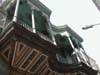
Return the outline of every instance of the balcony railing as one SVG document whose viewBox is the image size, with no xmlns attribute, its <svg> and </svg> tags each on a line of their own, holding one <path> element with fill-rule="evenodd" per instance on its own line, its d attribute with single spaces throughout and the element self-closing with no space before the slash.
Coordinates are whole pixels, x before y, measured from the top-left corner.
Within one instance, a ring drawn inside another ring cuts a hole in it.
<svg viewBox="0 0 100 75">
<path fill-rule="evenodd" d="M 81 62 L 87 65 L 87 66 L 91 67 L 89 60 L 88 60 L 86 55 L 84 53 L 84 56 L 81 54 L 77 48 L 74 48 L 75 52 L 73 55 L 75 55 L 78 61 L 78 63 L 82 63 Z"/>
</svg>

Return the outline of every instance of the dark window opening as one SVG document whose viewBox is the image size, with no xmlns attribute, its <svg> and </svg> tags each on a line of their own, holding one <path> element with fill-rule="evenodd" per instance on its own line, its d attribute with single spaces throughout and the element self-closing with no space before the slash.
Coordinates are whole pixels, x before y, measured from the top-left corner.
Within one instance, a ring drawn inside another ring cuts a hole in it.
<svg viewBox="0 0 100 75">
<path fill-rule="evenodd" d="M 19 49 L 19 51 L 21 51 L 24 45 L 22 44 L 20 44 Z"/>
<path fill-rule="evenodd" d="M 28 14 L 28 18 L 31 22 L 32 18 L 31 14 Z"/>
<path fill-rule="evenodd" d="M 58 53 L 61 54 L 65 59 L 66 57 L 65 50 L 64 49 L 60 47 L 59 49 L 58 47 Z"/>
<path fill-rule="evenodd" d="M 37 62 L 36 61 L 35 66 L 34 64 L 30 70 L 32 72 L 34 72 L 40 65 L 44 60 L 46 57 L 45 56 L 41 56 Z"/>
<path fill-rule="evenodd" d="M 69 40 L 69 37 L 60 35 L 61 34 L 57 34 L 55 37 L 56 42 L 58 49 L 57 48 L 58 56 L 58 61 L 63 62 L 61 63 L 66 63 L 70 64 L 74 62 L 73 61 L 72 54 L 74 50 L 73 49 L 71 44 Z"/>
<path fill-rule="evenodd" d="M 20 1 L 21 6 L 23 3 L 23 1 Z"/>
<path fill-rule="evenodd" d="M 23 5 L 21 4 L 26 4 L 27 2 L 27 0 L 20 0 L 20 4 Z"/>
<path fill-rule="evenodd" d="M 48 25 L 46 17 L 44 16 L 43 15 L 41 11 L 34 10 L 34 14 L 35 24 L 36 31 L 41 33 L 51 39 L 52 38 L 50 34 L 48 29 Z"/>
<path fill-rule="evenodd" d="M 48 36 L 50 34 L 45 30 L 41 32 L 43 33 L 43 34 Z"/>
<path fill-rule="evenodd" d="M 72 55 L 73 49 L 71 45 L 67 36 L 62 36 L 59 34 L 58 33 L 55 37 L 56 43 L 57 43 L 58 51 L 62 53 L 62 55 L 66 55 L 64 53 L 68 52 L 71 56 L 71 53 Z"/>
<path fill-rule="evenodd" d="M 7 49 L 4 53 L 4 54 L 8 59 L 9 55 L 9 51 L 11 50 Z"/>
<path fill-rule="evenodd" d="M 45 27 L 47 23 L 47 21 L 45 16 L 42 16 L 42 23 Z"/>
<path fill-rule="evenodd" d="M 26 68 L 35 56 L 36 56 L 37 52 L 33 51 L 31 55 L 30 55 L 22 66 L 22 68 Z"/>
</svg>

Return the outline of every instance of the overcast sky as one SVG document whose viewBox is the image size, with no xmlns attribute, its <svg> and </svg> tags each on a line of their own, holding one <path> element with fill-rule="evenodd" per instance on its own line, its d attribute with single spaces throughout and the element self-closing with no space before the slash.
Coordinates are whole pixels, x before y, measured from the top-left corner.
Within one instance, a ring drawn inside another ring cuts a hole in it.
<svg viewBox="0 0 100 75">
<path fill-rule="evenodd" d="M 97 64 L 99 64 L 100 67 L 100 34 L 99 36 L 100 30 L 100 26 L 96 26 L 91 29 L 85 30 L 80 29 L 84 26 L 94 24 L 100 23 L 100 13 L 92 1 L 93 0 L 39 0 L 42 2 L 50 9 L 52 10 L 52 13 L 50 18 L 51 22 L 55 25 L 63 25 L 67 24 L 68 25 L 81 36 L 84 40 L 83 45 L 85 49 L 85 50 L 89 56 L 90 56 L 94 59 L 96 60 Z"/>
</svg>

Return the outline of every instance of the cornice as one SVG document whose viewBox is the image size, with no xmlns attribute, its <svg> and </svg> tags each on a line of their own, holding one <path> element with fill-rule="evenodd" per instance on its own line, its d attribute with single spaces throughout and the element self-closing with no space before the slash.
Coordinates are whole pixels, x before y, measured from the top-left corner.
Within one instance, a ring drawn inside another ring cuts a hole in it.
<svg viewBox="0 0 100 75">
<path fill-rule="evenodd" d="M 33 4 L 34 5 L 35 5 L 41 10 L 49 16 L 50 16 L 50 15 L 52 11 L 48 8 L 41 2 L 38 0 L 30 0 Z"/>
</svg>

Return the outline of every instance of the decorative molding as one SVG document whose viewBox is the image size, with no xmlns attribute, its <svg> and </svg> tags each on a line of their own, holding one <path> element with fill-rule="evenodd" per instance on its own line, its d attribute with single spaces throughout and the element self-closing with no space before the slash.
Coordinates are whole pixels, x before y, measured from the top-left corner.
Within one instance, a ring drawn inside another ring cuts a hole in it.
<svg viewBox="0 0 100 75">
<path fill-rule="evenodd" d="M 49 16 L 50 16 L 51 12 L 52 11 L 48 8 L 42 3 L 38 0 L 29 0 L 32 4 L 33 2 L 33 6 L 34 5 L 39 8 L 39 9 L 45 13 Z"/>
</svg>

